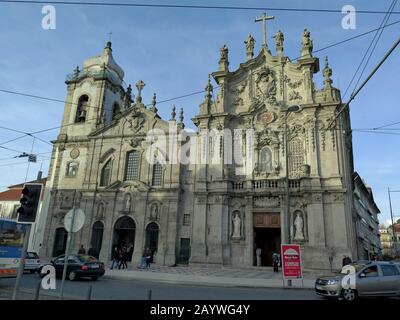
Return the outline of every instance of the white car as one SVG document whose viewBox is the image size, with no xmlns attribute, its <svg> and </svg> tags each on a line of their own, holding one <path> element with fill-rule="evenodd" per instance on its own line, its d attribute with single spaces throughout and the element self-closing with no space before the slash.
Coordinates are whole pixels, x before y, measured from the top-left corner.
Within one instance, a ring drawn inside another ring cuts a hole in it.
<svg viewBox="0 0 400 320">
<path fill-rule="evenodd" d="M 31 273 L 39 272 L 37 271 L 40 269 L 41 265 L 40 259 L 36 252 L 27 252 L 24 262 L 24 271 L 28 271 Z"/>
</svg>

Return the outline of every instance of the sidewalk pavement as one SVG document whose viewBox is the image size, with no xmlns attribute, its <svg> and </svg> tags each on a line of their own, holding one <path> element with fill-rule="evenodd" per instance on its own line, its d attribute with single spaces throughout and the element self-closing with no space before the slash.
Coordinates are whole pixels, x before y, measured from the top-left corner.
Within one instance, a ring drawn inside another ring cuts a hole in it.
<svg viewBox="0 0 400 320">
<path fill-rule="evenodd" d="M 275 288 L 283 288 L 284 284 L 281 272 L 275 274 L 270 267 L 252 268 L 247 268 L 219 267 L 214 266 L 210 267 L 188 266 L 179 266 L 173 267 L 152 265 L 149 269 L 132 268 L 123 270 L 113 269 L 107 269 L 104 277 L 111 279 L 126 280 L 137 280 L 161 282 L 177 284 L 231 287 Z M 296 288 L 313 289 L 314 287 L 316 276 L 306 274 L 304 280 L 296 279 L 292 281 L 292 288 Z"/>
</svg>

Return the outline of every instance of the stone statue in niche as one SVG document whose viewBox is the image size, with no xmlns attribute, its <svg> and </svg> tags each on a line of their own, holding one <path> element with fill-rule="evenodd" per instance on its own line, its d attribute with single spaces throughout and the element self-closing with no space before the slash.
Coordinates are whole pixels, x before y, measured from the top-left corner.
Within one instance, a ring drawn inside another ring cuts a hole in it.
<svg viewBox="0 0 400 320">
<path fill-rule="evenodd" d="M 126 211 L 130 211 L 131 205 L 131 198 L 129 195 L 126 197 L 125 210 Z"/>
<path fill-rule="evenodd" d="M 295 229 L 294 240 L 305 240 L 304 233 L 304 221 L 302 215 L 300 211 L 296 211 L 296 216 L 294 220 L 294 227 Z"/>
<path fill-rule="evenodd" d="M 241 220 L 240 216 L 238 212 L 236 212 L 233 217 L 232 220 L 233 225 L 233 229 L 232 238 L 235 239 L 240 239 L 241 237 Z"/>
<path fill-rule="evenodd" d="M 157 204 L 153 204 L 151 208 L 150 219 L 155 220 L 159 219 L 158 218 L 158 208 Z"/>
</svg>

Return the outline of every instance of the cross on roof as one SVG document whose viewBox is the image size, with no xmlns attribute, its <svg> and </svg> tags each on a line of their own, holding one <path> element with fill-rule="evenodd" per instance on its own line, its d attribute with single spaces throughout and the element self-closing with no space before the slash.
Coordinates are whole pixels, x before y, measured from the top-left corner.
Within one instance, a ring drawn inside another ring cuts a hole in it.
<svg viewBox="0 0 400 320">
<path fill-rule="evenodd" d="M 266 47 L 267 47 L 267 34 L 266 21 L 268 20 L 272 20 L 276 18 L 273 16 L 267 16 L 266 12 L 265 11 L 261 17 L 261 18 L 256 17 L 255 20 L 255 22 L 259 22 L 262 21 L 263 23 L 263 31 L 264 41 L 263 46 Z"/>
</svg>

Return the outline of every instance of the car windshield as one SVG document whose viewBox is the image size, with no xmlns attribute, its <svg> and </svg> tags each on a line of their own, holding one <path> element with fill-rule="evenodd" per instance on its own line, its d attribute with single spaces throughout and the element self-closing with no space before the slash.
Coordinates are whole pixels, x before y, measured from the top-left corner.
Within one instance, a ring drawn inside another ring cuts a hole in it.
<svg viewBox="0 0 400 320">
<path fill-rule="evenodd" d="M 87 255 L 80 255 L 76 257 L 82 262 L 89 263 L 94 262 L 98 262 L 98 261 L 95 257 Z"/>
<path fill-rule="evenodd" d="M 351 264 L 351 267 L 352 265 L 355 269 L 357 273 L 358 272 L 364 267 L 365 267 L 365 264 Z M 341 274 L 348 274 L 348 266 L 344 266 L 341 271 Z"/>
<path fill-rule="evenodd" d="M 32 252 L 27 252 L 26 258 L 27 257 L 29 259 L 38 259 L 38 255 L 36 253 Z"/>
</svg>

